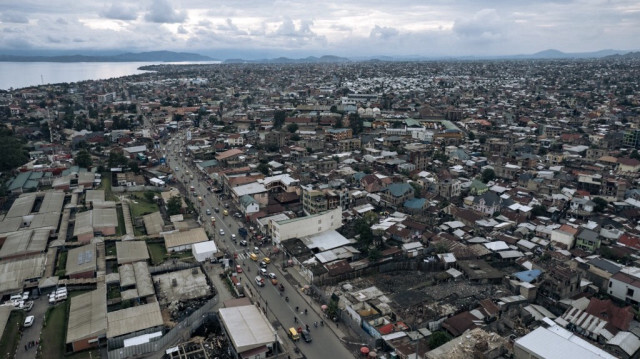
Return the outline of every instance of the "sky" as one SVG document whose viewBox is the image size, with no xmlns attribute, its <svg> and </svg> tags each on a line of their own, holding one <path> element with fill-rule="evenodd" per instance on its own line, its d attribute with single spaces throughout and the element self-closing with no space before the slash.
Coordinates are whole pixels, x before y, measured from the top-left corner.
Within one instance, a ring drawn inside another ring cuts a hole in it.
<svg viewBox="0 0 640 359">
<path fill-rule="evenodd" d="M 565 52 L 586 52 L 604 49 L 635 50 L 640 49 L 640 0 L 353 0 L 149 0 L 129 1 L 30 0 L 2 1 L 0 8 L 0 53 L 10 51 L 70 50 L 85 53 L 89 51 L 146 51 L 165 50 L 194 52 L 220 58 L 240 57 L 333 55 L 352 57 L 381 56 L 483 56 L 529 54 L 548 49 L 555 49 Z"/>
</svg>

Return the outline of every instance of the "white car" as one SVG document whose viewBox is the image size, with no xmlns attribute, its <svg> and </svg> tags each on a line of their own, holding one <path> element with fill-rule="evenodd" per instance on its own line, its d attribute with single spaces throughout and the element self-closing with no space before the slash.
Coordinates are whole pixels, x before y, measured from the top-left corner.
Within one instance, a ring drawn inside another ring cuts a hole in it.
<svg viewBox="0 0 640 359">
<path fill-rule="evenodd" d="M 236 239 L 236 235 L 234 234 L 232 234 L 231 237 L 232 240 L 235 240 Z"/>
<path fill-rule="evenodd" d="M 275 279 L 277 278 L 275 273 L 271 272 L 268 274 L 268 277 L 271 279 Z"/>
<path fill-rule="evenodd" d="M 220 229 L 219 232 L 220 235 L 224 235 L 225 233 L 223 229 Z"/>
<path fill-rule="evenodd" d="M 24 322 L 24 327 L 31 327 L 33 325 L 35 318 L 35 316 L 31 315 L 32 316 L 27 316 Z"/>
<path fill-rule="evenodd" d="M 268 276 L 267 275 L 267 270 L 264 268 L 260 268 L 260 274 L 264 277 Z"/>
<path fill-rule="evenodd" d="M 26 300 L 25 301 L 29 298 L 29 293 L 30 295 L 29 291 L 26 291 L 22 293 L 22 300 Z"/>
</svg>

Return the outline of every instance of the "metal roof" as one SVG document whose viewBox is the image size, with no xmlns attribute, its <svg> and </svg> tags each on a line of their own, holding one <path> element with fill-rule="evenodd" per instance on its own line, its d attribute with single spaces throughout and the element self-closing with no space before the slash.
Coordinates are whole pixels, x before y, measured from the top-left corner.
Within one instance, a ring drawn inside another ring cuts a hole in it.
<svg viewBox="0 0 640 359">
<path fill-rule="evenodd" d="M 5 262 L 0 262 L 0 294 L 21 290 L 26 279 L 34 279 L 39 278 L 43 275 L 45 267 L 46 255 L 42 254 L 37 256 L 16 261 Z"/>
<path fill-rule="evenodd" d="M 0 251 L 0 258 L 4 258 L 16 255 L 40 252 L 44 252 L 47 246 L 49 235 L 49 229 L 39 229 L 37 230 L 26 230 L 15 232 L 8 234 Z"/>
<path fill-rule="evenodd" d="M 274 342 L 276 333 L 267 319 L 259 309 L 252 305 L 227 308 L 220 308 L 219 313 L 221 320 L 224 324 L 236 350 L 240 353 Z"/>
<path fill-rule="evenodd" d="M 67 328 L 66 343 L 72 343 L 79 340 L 100 336 L 106 334 L 107 324 L 107 308 L 106 291 L 104 286 L 100 286 L 97 290 L 82 294 L 71 298 L 68 323 Z"/>
<path fill-rule="evenodd" d="M 155 212 L 143 216 L 143 219 L 146 231 L 148 235 L 154 235 L 158 234 L 163 231 L 164 221 L 160 212 Z"/>
<path fill-rule="evenodd" d="M 66 275 L 70 275 L 90 271 L 95 271 L 97 267 L 96 248 L 95 242 L 84 246 L 74 248 L 68 251 L 68 254 L 66 264 Z"/>
<path fill-rule="evenodd" d="M 150 258 L 147 247 L 146 242 L 142 241 L 117 241 L 116 246 L 117 258 L 118 264 L 130 263 L 140 261 L 144 261 Z"/>
<path fill-rule="evenodd" d="M 175 232 L 164 234 L 165 244 L 166 248 L 169 249 L 182 246 L 189 245 L 200 242 L 203 242 L 208 240 L 207 234 L 203 228 L 196 228 L 188 231 L 182 232 Z"/>
<path fill-rule="evenodd" d="M 163 325 L 163 321 L 160 307 L 158 302 L 152 302 L 147 304 L 107 313 L 107 321 L 108 325 L 107 330 L 107 337 L 112 338 L 138 331 Z"/>
</svg>

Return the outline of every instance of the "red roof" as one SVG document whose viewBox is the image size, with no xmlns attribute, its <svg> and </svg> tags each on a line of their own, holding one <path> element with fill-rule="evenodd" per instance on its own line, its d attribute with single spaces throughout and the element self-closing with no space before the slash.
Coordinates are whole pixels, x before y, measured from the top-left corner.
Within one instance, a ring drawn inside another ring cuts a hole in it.
<svg viewBox="0 0 640 359">
<path fill-rule="evenodd" d="M 623 307 L 619 307 L 610 300 L 602 300 L 595 298 L 591 298 L 591 300 L 585 311 L 590 314 L 608 322 L 618 329 L 623 330 L 628 330 L 634 315 L 633 311 L 630 306 Z"/>
<path fill-rule="evenodd" d="M 379 328 L 378 327 L 378 331 L 380 332 L 380 334 L 384 335 L 392 333 L 395 329 L 394 324 L 390 323 L 385 325 L 384 325 Z"/>
<path fill-rule="evenodd" d="M 640 161 L 637 160 L 632 158 L 618 158 L 618 163 L 623 165 L 635 167 L 640 165 Z"/>
<path fill-rule="evenodd" d="M 618 244 L 621 244 L 628 247 L 633 248 L 637 250 L 640 250 L 640 238 L 624 233 L 618 240 Z"/>
</svg>

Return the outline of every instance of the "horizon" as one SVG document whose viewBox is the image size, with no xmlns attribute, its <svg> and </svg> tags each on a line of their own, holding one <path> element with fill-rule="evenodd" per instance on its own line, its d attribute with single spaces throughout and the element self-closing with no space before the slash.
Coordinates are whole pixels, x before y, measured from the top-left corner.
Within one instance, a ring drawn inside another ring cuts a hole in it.
<svg viewBox="0 0 640 359">
<path fill-rule="evenodd" d="M 134 4 L 119 0 L 106 3 L 59 1 L 27 0 L 22 2 L 7 4 L 0 13 L 0 53 L 100 54 L 129 52 L 168 51 L 195 53 L 219 59 L 241 58 L 250 60 L 279 57 L 299 58 L 328 55 L 351 58 L 378 57 L 490 57 L 525 55 L 556 49 L 564 53 L 582 53 L 613 49 L 621 51 L 638 51 L 637 39 L 640 35 L 640 7 L 636 1 L 622 0 L 612 4 L 598 0 L 545 0 L 541 2 L 525 2 L 498 0 L 479 2 L 464 0 L 453 2 L 437 0 L 429 4 L 411 0 L 401 0 L 391 3 L 378 0 L 341 2 L 319 1 L 304 2 L 300 0 L 266 1 L 248 0 L 239 5 L 236 1 L 222 0 L 212 8 L 209 2 L 202 0 L 149 0 Z"/>
</svg>

